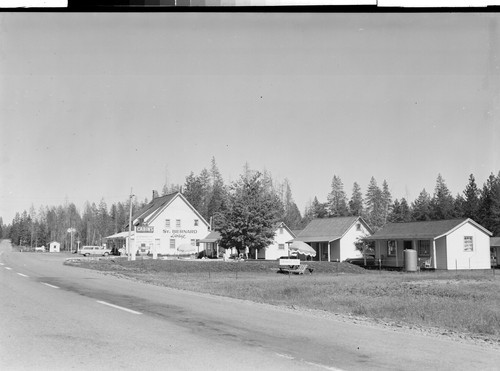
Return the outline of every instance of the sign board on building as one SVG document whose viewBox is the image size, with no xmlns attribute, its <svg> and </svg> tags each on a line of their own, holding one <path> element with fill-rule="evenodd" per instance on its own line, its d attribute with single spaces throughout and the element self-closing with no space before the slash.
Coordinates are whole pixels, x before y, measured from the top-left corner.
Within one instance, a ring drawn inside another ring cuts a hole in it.
<svg viewBox="0 0 500 371">
<path fill-rule="evenodd" d="M 139 233 L 154 233 L 154 226 L 136 226 L 136 232 Z"/>
</svg>

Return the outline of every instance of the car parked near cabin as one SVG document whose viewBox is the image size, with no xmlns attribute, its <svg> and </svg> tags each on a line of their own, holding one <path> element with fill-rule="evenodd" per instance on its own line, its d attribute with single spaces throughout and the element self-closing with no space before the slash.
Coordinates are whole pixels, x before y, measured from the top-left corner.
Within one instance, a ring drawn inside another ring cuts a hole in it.
<svg viewBox="0 0 500 371">
<path fill-rule="evenodd" d="M 84 246 L 80 249 L 79 253 L 84 256 L 96 255 L 103 256 L 107 256 L 111 254 L 111 250 L 102 246 Z"/>
<path fill-rule="evenodd" d="M 34 251 L 37 252 L 46 252 L 46 248 L 43 246 L 39 247 L 35 247 Z"/>
<path fill-rule="evenodd" d="M 375 258 L 375 256 L 371 255 L 364 256 L 366 257 L 350 258 L 346 259 L 344 262 L 363 267 L 375 267 L 377 266 L 377 262 Z"/>
</svg>

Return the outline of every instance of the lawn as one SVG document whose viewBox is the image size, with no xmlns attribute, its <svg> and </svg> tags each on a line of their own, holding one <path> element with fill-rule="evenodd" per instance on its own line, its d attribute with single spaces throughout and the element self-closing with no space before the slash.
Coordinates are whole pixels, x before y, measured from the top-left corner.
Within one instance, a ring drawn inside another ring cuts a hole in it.
<svg viewBox="0 0 500 371">
<path fill-rule="evenodd" d="M 78 260 L 70 264 L 123 276 L 158 285 L 248 300 L 275 305 L 319 310 L 333 313 L 348 314 L 380 321 L 415 326 L 431 327 L 475 335 L 485 335 L 500 340 L 500 272 L 488 271 L 428 272 L 412 273 L 380 271 L 370 271 L 345 263 L 307 262 L 314 269 L 312 274 L 290 275 L 277 273 L 278 262 L 260 261 L 234 262 L 208 261 L 148 260 L 127 261 L 121 258 L 108 259 Z"/>
</svg>

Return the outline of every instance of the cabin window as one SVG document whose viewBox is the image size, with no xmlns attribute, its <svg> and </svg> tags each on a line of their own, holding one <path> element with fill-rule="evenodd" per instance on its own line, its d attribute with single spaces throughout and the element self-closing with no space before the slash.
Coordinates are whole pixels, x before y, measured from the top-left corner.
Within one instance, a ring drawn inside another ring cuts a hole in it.
<svg viewBox="0 0 500 371">
<path fill-rule="evenodd" d="M 358 223 L 356 225 L 356 231 L 361 231 L 361 225 L 362 224 Z"/>
<path fill-rule="evenodd" d="M 473 236 L 464 236 L 464 252 L 472 252 L 473 250 Z"/>
<path fill-rule="evenodd" d="M 198 226 L 199 224 L 199 220 L 198 219 L 194 219 L 194 226 Z"/>
<path fill-rule="evenodd" d="M 175 240 L 175 239 L 170 239 L 170 249 L 175 249 L 175 243 L 176 245 Z"/>
<path fill-rule="evenodd" d="M 196 246 L 196 240 L 194 239 L 189 240 L 191 241 L 191 245 L 194 246 Z"/>
<path fill-rule="evenodd" d="M 396 247 L 397 245 L 395 240 L 388 240 L 387 243 L 387 255 L 390 256 L 395 256 L 396 254 Z"/>
<path fill-rule="evenodd" d="M 278 247 L 280 250 L 284 250 L 285 249 L 285 245 L 283 244 L 279 244 Z"/>
<path fill-rule="evenodd" d="M 421 256 L 430 256 L 430 241 L 428 240 L 419 240 L 418 243 L 418 255 Z"/>
<path fill-rule="evenodd" d="M 283 227 L 280 227 L 279 229 L 279 233 L 282 234 L 283 234 Z"/>
<path fill-rule="evenodd" d="M 180 219 L 176 219 L 176 227 L 179 228 L 181 227 L 181 220 Z"/>
<path fill-rule="evenodd" d="M 166 219 L 165 222 L 165 228 L 170 228 L 170 219 Z"/>
</svg>

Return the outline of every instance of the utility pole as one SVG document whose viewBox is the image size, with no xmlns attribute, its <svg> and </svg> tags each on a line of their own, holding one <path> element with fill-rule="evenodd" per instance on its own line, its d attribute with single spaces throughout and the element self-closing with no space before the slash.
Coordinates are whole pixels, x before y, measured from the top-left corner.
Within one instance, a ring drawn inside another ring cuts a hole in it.
<svg viewBox="0 0 500 371">
<path fill-rule="evenodd" d="M 70 237 L 71 241 L 70 246 L 70 252 L 74 252 L 72 251 L 73 247 L 73 233 L 76 232 L 76 229 L 72 227 L 71 227 L 69 228 L 68 228 L 67 232 L 70 233 Z"/>
<path fill-rule="evenodd" d="M 131 242 L 131 238 L 132 218 L 132 199 L 134 196 L 132 193 L 132 189 L 131 187 L 131 192 L 129 198 L 129 224 L 128 239 L 127 252 L 128 260 L 135 260 L 135 254 L 136 253 L 132 254 Z"/>
</svg>

